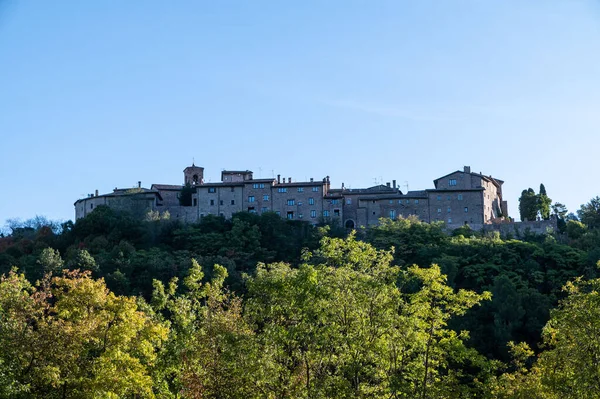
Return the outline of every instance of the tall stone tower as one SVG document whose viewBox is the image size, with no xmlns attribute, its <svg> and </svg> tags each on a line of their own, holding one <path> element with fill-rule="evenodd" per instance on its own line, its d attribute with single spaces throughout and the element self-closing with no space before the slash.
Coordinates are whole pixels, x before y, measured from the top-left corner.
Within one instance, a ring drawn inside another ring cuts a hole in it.
<svg viewBox="0 0 600 399">
<path fill-rule="evenodd" d="M 184 184 L 189 184 L 192 186 L 203 184 L 203 177 L 204 167 L 195 166 L 193 162 L 192 166 L 186 167 L 184 170 Z"/>
</svg>

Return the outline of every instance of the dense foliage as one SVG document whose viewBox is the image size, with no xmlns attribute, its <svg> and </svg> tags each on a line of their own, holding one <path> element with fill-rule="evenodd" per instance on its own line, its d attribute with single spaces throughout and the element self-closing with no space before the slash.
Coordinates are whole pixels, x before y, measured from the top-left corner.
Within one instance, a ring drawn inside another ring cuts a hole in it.
<svg viewBox="0 0 600 399">
<path fill-rule="evenodd" d="M 13 226 L 9 235 L 0 238 L 0 390 L 0 398 L 99 398 L 383 398 L 519 398 L 598 397 L 597 346 L 594 339 L 600 320 L 598 261 L 600 257 L 600 232 L 594 225 L 565 219 L 566 209 L 556 206 L 565 225 L 564 234 L 516 236 L 481 235 L 465 227 L 448 234 L 442 224 L 427 224 L 414 219 L 382 220 L 379 226 L 350 233 L 334 225 L 318 229 L 306 223 L 286 221 L 273 214 L 238 213 L 230 220 L 207 216 L 198 224 L 182 225 L 161 217 L 137 218 L 101 206 L 75 224 L 28 223 Z M 596 220 L 592 203 L 581 208 L 586 221 Z"/>
</svg>

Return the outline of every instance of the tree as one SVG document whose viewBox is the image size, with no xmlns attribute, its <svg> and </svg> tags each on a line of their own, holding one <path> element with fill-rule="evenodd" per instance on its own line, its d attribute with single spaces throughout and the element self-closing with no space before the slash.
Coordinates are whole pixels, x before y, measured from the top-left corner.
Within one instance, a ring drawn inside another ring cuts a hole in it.
<svg viewBox="0 0 600 399">
<path fill-rule="evenodd" d="M 532 221 L 536 220 L 538 213 L 538 208 L 537 197 L 533 189 L 530 188 L 526 190 L 523 190 L 520 198 L 519 199 L 519 207 L 520 217 L 522 221 L 529 220 L 527 221 Z"/>
<path fill-rule="evenodd" d="M 558 228 L 561 233 L 564 233 L 566 228 L 566 224 L 568 211 L 566 206 L 565 205 L 561 203 L 556 202 L 552 205 L 551 210 L 552 208 L 552 214 L 556 216 Z"/>
<path fill-rule="evenodd" d="M 79 269 L 93 271 L 97 271 L 98 269 L 97 264 L 94 258 L 87 250 L 83 249 L 77 249 L 71 257 L 71 259 L 67 263 L 70 269 Z"/>
<path fill-rule="evenodd" d="M 568 295 L 552 313 L 551 319 L 544 328 L 543 345 L 546 350 L 542 352 L 530 371 L 523 367 L 510 374 L 506 374 L 500 378 L 501 384 L 494 397 L 505 398 L 589 399 L 600 398 L 600 373 L 598 366 L 600 355 L 600 342 L 594 339 L 600 329 L 600 279 L 584 281 L 580 278 L 566 284 L 565 289 Z M 525 356 L 530 358 L 533 353 L 523 346 Z"/>
<path fill-rule="evenodd" d="M 260 387 L 262 365 L 256 360 L 260 358 L 253 345 L 253 332 L 242 316 L 241 299 L 225 290 L 223 284 L 227 276 L 226 268 L 216 264 L 213 269 L 213 280 L 203 283 L 204 274 L 199 264 L 192 259 L 192 265 L 184 282 L 185 293 L 176 296 L 177 280 L 173 279 L 166 288 L 160 281 L 155 280 L 152 304 L 155 310 L 170 318 L 172 326 L 169 342 L 162 352 L 160 372 L 158 378 L 167 387 L 162 391 L 162 397 L 178 397 L 180 391 L 187 398 L 261 398 L 265 396 Z"/>
<path fill-rule="evenodd" d="M 63 261 L 58 250 L 55 250 L 51 248 L 46 248 L 42 250 L 37 262 L 42 268 L 44 273 L 51 273 L 56 274 L 61 272 L 64 265 Z"/>
<path fill-rule="evenodd" d="M 168 330 L 166 326 L 153 320 L 151 316 L 139 310 L 136 298 L 116 296 L 106 289 L 103 280 L 92 280 L 88 272 L 67 272 L 64 276 L 44 279 L 37 288 L 28 283 L 23 276 L 13 271 L 0 279 L 0 360 L 2 367 L 1 375 L 8 373 L 12 382 L 11 390 L 20 393 L 10 397 L 79 398 L 153 397 L 151 372 L 156 358 L 156 349 L 166 339 Z"/>
<path fill-rule="evenodd" d="M 593 198 L 587 203 L 582 205 L 580 209 L 577 212 L 577 214 L 582 223 L 586 225 L 590 228 L 600 228 L 600 197 L 596 196 L 598 197 Z"/>
<path fill-rule="evenodd" d="M 191 186 L 189 182 L 186 182 L 186 183 L 182 188 L 179 194 L 178 193 L 179 204 L 182 206 L 192 206 L 192 197 L 195 192 L 196 194 L 196 188 L 192 186 Z"/>
<path fill-rule="evenodd" d="M 357 241 L 352 233 L 346 240 L 324 237 L 319 251 L 304 253 L 304 263 L 297 270 L 284 263 L 258 266 L 256 275 L 248 280 L 247 316 L 252 325 L 260 326 L 256 337 L 261 353 L 265 354 L 266 387 L 271 397 L 360 398 L 390 397 L 447 398 L 462 397 L 459 380 L 468 378 L 460 371 L 466 362 L 472 367 L 477 357 L 461 344 L 467 333 L 458 334 L 446 327 L 451 316 L 460 315 L 490 295 L 463 290 L 456 292 L 446 285 L 446 280 L 436 265 L 424 270 L 414 265 L 404 272 L 391 264 L 392 256 L 389 251 L 380 251 L 365 243 Z"/>
<path fill-rule="evenodd" d="M 537 200 L 538 209 L 541 217 L 544 220 L 549 220 L 550 214 L 550 207 L 552 200 L 548 196 L 544 184 L 540 184 L 540 189 Z"/>
</svg>

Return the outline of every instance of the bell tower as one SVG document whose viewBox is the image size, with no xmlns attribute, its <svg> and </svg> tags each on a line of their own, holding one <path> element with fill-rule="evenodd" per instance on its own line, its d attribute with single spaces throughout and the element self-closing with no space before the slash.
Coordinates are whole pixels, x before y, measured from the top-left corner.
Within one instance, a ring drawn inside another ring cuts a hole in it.
<svg viewBox="0 0 600 399">
<path fill-rule="evenodd" d="M 204 180 L 203 181 L 203 176 L 204 168 L 197 166 L 193 162 L 192 166 L 189 166 L 184 169 L 184 184 L 188 184 L 192 186 L 203 184 Z"/>
</svg>

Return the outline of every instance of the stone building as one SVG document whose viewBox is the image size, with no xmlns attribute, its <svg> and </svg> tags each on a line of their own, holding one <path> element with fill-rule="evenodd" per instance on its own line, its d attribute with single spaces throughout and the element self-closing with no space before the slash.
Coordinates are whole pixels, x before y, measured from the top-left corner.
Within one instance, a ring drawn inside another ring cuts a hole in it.
<svg viewBox="0 0 600 399">
<path fill-rule="evenodd" d="M 220 183 L 204 183 L 204 168 L 193 165 L 184 169 L 184 183 L 193 188 L 191 206 L 180 206 L 179 196 L 184 185 L 153 184 L 150 189 L 142 188 L 140 183 L 136 189 L 115 189 L 113 193 L 101 195 L 97 192 L 75 202 L 76 218 L 84 217 L 98 205 L 105 205 L 128 210 L 170 212 L 171 218 L 187 222 L 195 222 L 207 215 L 219 215 L 229 219 L 234 213 L 244 211 L 255 213 L 275 212 L 283 218 L 306 221 L 315 224 L 324 220 L 337 221 L 349 229 L 378 224 L 380 218 L 394 218 L 413 215 L 426 222 L 443 221 L 451 228 L 467 224 L 475 228 L 481 228 L 485 225 L 495 223 L 508 216 L 507 204 L 502 197 L 502 180 L 472 172 L 468 166 L 434 180 L 434 188 L 403 193 L 394 182 L 361 189 L 331 188 L 329 176 L 319 180 L 293 181 L 291 177 L 286 178 L 254 179 L 252 171 L 222 171 Z"/>
</svg>

